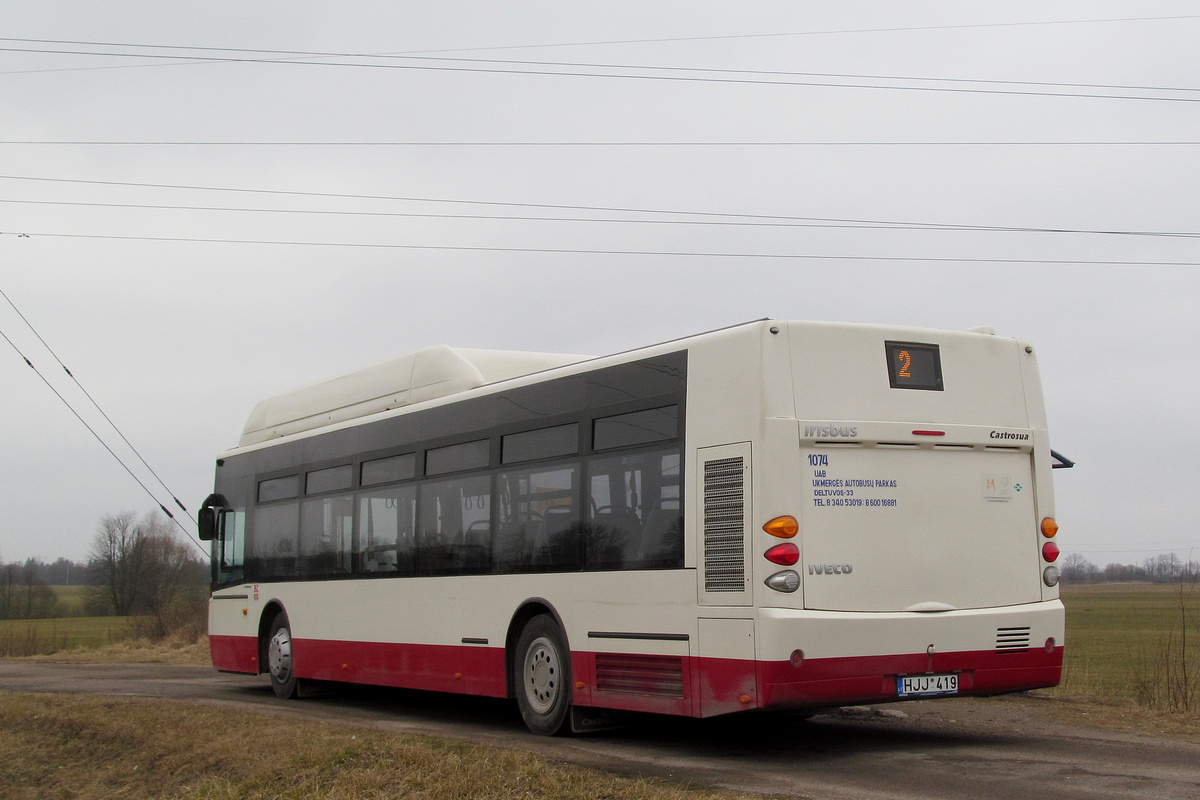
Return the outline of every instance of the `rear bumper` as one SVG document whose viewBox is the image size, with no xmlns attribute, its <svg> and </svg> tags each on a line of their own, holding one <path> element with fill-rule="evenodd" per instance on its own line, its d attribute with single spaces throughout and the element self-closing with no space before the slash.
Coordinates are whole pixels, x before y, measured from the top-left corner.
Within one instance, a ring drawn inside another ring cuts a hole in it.
<svg viewBox="0 0 1200 800">
<path fill-rule="evenodd" d="M 798 665 L 791 662 L 759 662 L 759 708 L 815 707 L 900 700 L 897 684 L 898 677 L 931 674 L 954 674 L 958 676 L 958 696 L 980 696 L 1008 693 L 1058 685 L 1062 673 L 1063 647 L 1057 646 L 1050 650 L 1040 647 L 1020 652 L 977 651 L 936 654 L 931 658 L 927 653 L 900 655 L 804 660 Z"/>
<path fill-rule="evenodd" d="M 1065 614 L 1062 603 L 1055 600 L 1009 607 L 930 613 L 861 613 L 797 611 L 782 609 L 763 609 L 758 620 L 757 707 L 800 707 L 898 700 L 897 677 L 914 675 L 957 674 L 959 695 L 973 696 L 999 694 L 1058 685 L 1062 672 Z"/>
</svg>

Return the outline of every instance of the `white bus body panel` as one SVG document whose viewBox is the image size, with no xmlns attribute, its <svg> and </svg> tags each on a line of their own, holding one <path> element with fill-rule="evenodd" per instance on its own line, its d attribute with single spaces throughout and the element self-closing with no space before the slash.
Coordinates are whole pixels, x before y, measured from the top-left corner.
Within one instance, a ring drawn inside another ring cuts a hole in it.
<svg viewBox="0 0 1200 800">
<path fill-rule="evenodd" d="M 1043 586 L 1038 520 L 1053 513 L 1048 436 L 1034 356 L 1022 342 L 984 334 L 864 325 L 764 321 L 550 371 L 547 379 L 683 349 L 688 350 L 683 495 L 685 546 L 684 569 L 287 582 L 224 587 L 213 594 L 212 631 L 232 671 L 254 671 L 255 634 L 269 608 L 283 607 L 289 615 L 300 664 L 320 664 L 302 677 L 503 695 L 509 630 L 518 609 L 531 600 L 554 610 L 572 651 L 575 704 L 705 716 L 748 708 L 813 706 L 896 699 L 896 676 L 947 671 L 961 676 L 962 693 L 987 694 L 1054 684 L 1062 670 L 1063 612 L 1056 587 Z M 706 549 L 704 464 L 742 458 L 741 530 L 720 532 L 744 558 L 742 578 L 711 582 L 714 548 Z M 938 344 L 945 381 L 943 391 L 893 389 L 886 370 L 884 340 Z M 774 591 L 764 581 L 783 568 L 762 555 L 781 541 L 763 531 L 763 523 L 781 514 L 797 517 L 800 587 L 794 594 Z M 679 693 L 648 677 L 646 691 L 605 689 L 601 656 L 647 657 L 656 669 L 676 658 Z M 497 390 L 488 384 L 449 398 L 426 400 L 422 408 Z M 330 423 L 328 431 L 361 424 L 348 418 Z M 539 375 L 516 378 L 506 386 L 536 384 Z M 374 420 L 408 412 L 403 408 L 375 414 Z M 260 440 L 239 452 L 272 446 Z"/>
</svg>

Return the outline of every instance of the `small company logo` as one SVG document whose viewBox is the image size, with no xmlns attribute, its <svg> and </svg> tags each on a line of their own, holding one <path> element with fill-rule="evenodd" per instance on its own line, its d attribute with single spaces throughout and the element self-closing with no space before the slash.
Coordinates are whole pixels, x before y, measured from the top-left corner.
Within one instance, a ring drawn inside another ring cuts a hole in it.
<svg viewBox="0 0 1200 800">
<path fill-rule="evenodd" d="M 850 574 L 853 569 L 852 564 L 808 564 L 808 575 L 818 575 L 823 574 L 830 575 L 837 574 L 841 575 Z"/>
<path fill-rule="evenodd" d="M 1007 440 L 1026 441 L 1030 439 L 1030 434 L 1026 433 L 1016 433 L 992 430 L 989 435 L 989 438 L 994 439 Z"/>
<path fill-rule="evenodd" d="M 804 437 L 829 438 L 839 437 L 850 438 L 858 436 L 857 427 L 844 423 L 827 423 L 829 424 L 805 425 L 804 430 Z"/>
</svg>

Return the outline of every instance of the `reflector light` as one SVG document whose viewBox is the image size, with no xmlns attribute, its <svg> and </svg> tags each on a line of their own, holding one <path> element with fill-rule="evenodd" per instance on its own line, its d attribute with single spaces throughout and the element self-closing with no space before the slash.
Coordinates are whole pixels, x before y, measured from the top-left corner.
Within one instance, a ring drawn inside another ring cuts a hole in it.
<svg viewBox="0 0 1200 800">
<path fill-rule="evenodd" d="M 792 570 L 786 570 L 774 574 L 767 578 L 765 582 L 767 586 L 777 591 L 788 593 L 796 592 L 800 585 L 800 577 L 798 573 Z"/>
<path fill-rule="evenodd" d="M 799 559 L 799 551 L 797 546 L 790 542 L 785 542 L 777 545 L 771 548 L 764 553 L 765 558 L 769 561 L 776 564 L 784 566 L 791 566 L 796 564 Z"/>
<path fill-rule="evenodd" d="M 1050 517 L 1042 519 L 1040 526 L 1041 532 L 1046 538 L 1053 538 L 1059 530 L 1059 527 L 1054 519 Z"/>
<path fill-rule="evenodd" d="M 1055 638 L 1051 637 L 1046 640 L 1045 644 L 1045 648 L 1047 652 L 1053 652 L 1056 646 Z"/>
<path fill-rule="evenodd" d="M 922 430 L 915 430 L 911 432 L 913 435 L 928 436 L 942 436 L 946 435 L 944 431 Z"/>
<path fill-rule="evenodd" d="M 788 515 L 773 518 L 763 525 L 763 530 L 769 534 L 781 538 L 792 538 L 798 533 L 799 527 L 798 522 L 795 517 Z"/>
<path fill-rule="evenodd" d="M 1046 542 L 1042 548 L 1042 556 L 1045 561 L 1053 563 L 1060 556 L 1060 549 L 1052 542 Z"/>
<path fill-rule="evenodd" d="M 1059 581 L 1060 573 L 1057 567 L 1049 566 L 1043 571 L 1043 580 L 1046 586 L 1051 587 L 1056 586 Z"/>
</svg>

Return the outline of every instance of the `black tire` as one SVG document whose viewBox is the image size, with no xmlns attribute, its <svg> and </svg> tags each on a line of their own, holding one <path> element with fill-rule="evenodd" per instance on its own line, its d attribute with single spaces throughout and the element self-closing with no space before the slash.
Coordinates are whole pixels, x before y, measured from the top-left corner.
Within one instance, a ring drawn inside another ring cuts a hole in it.
<svg viewBox="0 0 1200 800">
<path fill-rule="evenodd" d="M 298 681 L 296 676 L 291 634 L 287 614 L 281 611 L 273 618 L 267 643 L 267 665 L 272 687 L 276 695 L 284 700 L 298 697 Z"/>
<path fill-rule="evenodd" d="M 535 734 L 551 736 L 567 732 L 572 691 L 569 649 L 558 625 L 550 615 L 541 615 L 529 620 L 520 636 L 513 656 L 513 671 L 516 697 L 523 719 L 529 730 Z"/>
</svg>

